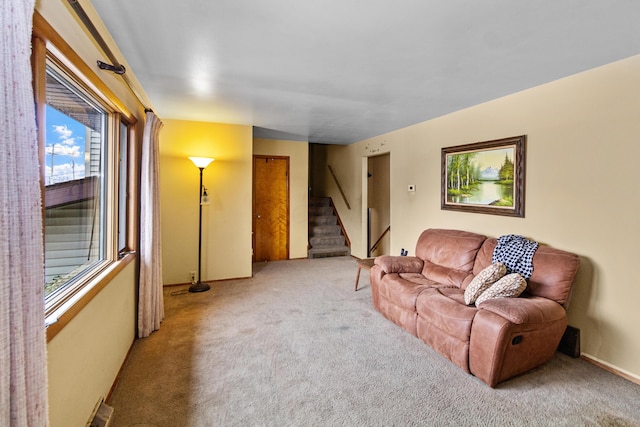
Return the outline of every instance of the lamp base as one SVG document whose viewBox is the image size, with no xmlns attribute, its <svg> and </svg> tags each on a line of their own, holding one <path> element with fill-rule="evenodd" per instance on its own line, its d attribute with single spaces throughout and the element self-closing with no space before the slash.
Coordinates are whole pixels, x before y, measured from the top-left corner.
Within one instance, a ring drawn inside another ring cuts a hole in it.
<svg viewBox="0 0 640 427">
<path fill-rule="evenodd" d="M 199 282 L 194 284 L 189 287 L 189 292 L 201 292 L 208 291 L 210 288 L 209 284 L 205 283 L 199 281 Z"/>
</svg>

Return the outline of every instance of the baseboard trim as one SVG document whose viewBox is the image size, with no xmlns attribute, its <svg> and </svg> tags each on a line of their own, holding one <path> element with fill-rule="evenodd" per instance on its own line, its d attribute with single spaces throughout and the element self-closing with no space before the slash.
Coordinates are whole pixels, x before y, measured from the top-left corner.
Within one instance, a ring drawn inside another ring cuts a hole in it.
<svg viewBox="0 0 640 427">
<path fill-rule="evenodd" d="M 248 276 L 244 277 L 236 277 L 224 279 L 219 279 L 207 280 L 203 282 L 205 283 L 214 284 L 218 282 L 229 281 L 243 280 L 248 279 L 250 279 L 254 276 Z M 163 284 L 163 288 L 175 287 L 182 286 L 188 286 L 192 284 L 191 282 L 184 282 L 186 283 L 181 283 Z M 303 258 L 301 259 L 305 259 L 307 258 Z"/>
<path fill-rule="evenodd" d="M 596 366 L 617 376 L 621 377 L 634 383 L 640 385 L 640 377 L 631 373 L 618 368 L 611 365 L 588 354 L 582 353 L 580 358 Z"/>
</svg>

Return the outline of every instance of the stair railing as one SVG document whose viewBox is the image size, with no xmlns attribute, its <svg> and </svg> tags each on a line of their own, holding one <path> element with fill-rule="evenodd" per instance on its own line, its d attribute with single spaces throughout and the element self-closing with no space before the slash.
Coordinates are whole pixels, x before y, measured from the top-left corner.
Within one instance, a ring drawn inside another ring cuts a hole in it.
<svg viewBox="0 0 640 427">
<path fill-rule="evenodd" d="M 376 241 L 373 246 L 369 249 L 368 256 L 369 258 L 371 255 L 371 253 L 375 251 L 382 240 L 390 230 L 390 225 L 388 225 L 385 230 L 384 230 L 380 236 Z"/>
<path fill-rule="evenodd" d="M 350 205 L 348 201 L 340 183 L 331 165 L 327 165 L 335 182 L 342 196 L 344 202 L 347 208 L 350 210 Z"/>
<path fill-rule="evenodd" d="M 330 202 L 330 206 L 333 208 L 333 212 L 337 219 L 337 225 L 339 225 L 343 236 L 344 236 L 345 240 L 345 245 L 350 248 L 351 246 L 350 240 L 347 234 L 346 230 L 333 200 L 330 196 L 329 198 Z"/>
</svg>

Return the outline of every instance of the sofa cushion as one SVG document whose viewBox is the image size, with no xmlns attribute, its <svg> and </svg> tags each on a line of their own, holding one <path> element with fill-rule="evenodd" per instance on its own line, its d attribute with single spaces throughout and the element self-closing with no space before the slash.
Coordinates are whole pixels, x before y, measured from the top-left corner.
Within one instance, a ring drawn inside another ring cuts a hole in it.
<svg viewBox="0 0 640 427">
<path fill-rule="evenodd" d="M 470 337 L 473 319 L 479 308 L 471 306 L 463 305 L 463 291 L 456 288 L 445 288 L 437 290 L 439 292 L 430 292 L 419 295 L 416 302 L 416 309 L 419 317 L 448 335 L 457 339 L 463 342 L 468 342 Z M 424 340 L 428 342 L 428 337 L 420 337 Z"/>
<path fill-rule="evenodd" d="M 478 275 L 481 271 L 487 267 L 492 264 L 492 259 L 494 250 L 497 245 L 497 239 L 493 238 L 487 238 L 479 250 L 477 254 L 473 268 L 473 274 Z"/>
<path fill-rule="evenodd" d="M 442 288 L 437 288 L 438 292 L 443 295 L 451 299 L 459 304 L 464 305 L 464 291 L 458 288 L 452 287 L 440 287 Z"/>
<path fill-rule="evenodd" d="M 491 299 L 517 297 L 526 289 L 527 283 L 525 279 L 518 273 L 513 273 L 503 277 L 493 284 L 480 295 L 476 300 L 475 304 L 478 306 L 483 302 Z"/>
<path fill-rule="evenodd" d="M 422 273 L 426 278 L 447 285 L 460 287 L 464 281 L 472 272 L 476 255 L 486 237 L 479 234 L 458 230 L 436 229 L 429 229 L 424 231 L 419 238 L 416 247 L 416 256 L 425 261 Z"/>
<path fill-rule="evenodd" d="M 379 311 L 388 319 L 413 335 L 417 336 L 417 330 L 416 325 L 417 315 L 414 310 L 400 307 L 389 301 L 385 297 L 380 297 L 379 302 Z"/>
<path fill-rule="evenodd" d="M 579 266 L 579 257 L 572 253 L 546 246 L 541 244 L 536 251 L 533 258 L 533 272 L 531 277 L 528 281 L 527 293 L 534 296 L 538 296 L 550 299 L 566 307 L 571 295 L 574 279 Z M 477 254 L 475 265 L 472 272 L 477 275 L 480 271 L 492 263 L 493 252 L 497 244 L 497 238 L 487 238 Z"/>
<path fill-rule="evenodd" d="M 379 288 L 380 295 L 390 302 L 400 307 L 408 309 L 415 310 L 416 298 L 422 291 L 430 287 L 428 283 L 420 284 L 413 280 L 408 280 L 395 273 L 387 274 L 381 282 Z"/>
<path fill-rule="evenodd" d="M 536 252 L 533 259 L 534 270 L 532 275 L 528 282 L 528 293 L 553 300 L 566 307 L 570 299 L 573 286 L 573 282 L 578 270 L 580 261 L 578 256 L 572 253 L 557 249 L 544 246 L 540 246 Z"/>
<path fill-rule="evenodd" d="M 440 286 L 440 284 L 426 278 L 420 273 L 399 273 L 398 276 L 403 279 L 410 282 L 414 283 L 418 285 L 435 286 Z"/>
<path fill-rule="evenodd" d="M 495 263 L 490 265 L 477 274 L 465 289 L 464 296 L 465 304 L 468 305 L 475 303 L 476 299 L 488 288 L 494 283 L 506 274 L 506 266 L 502 263 Z"/>
<path fill-rule="evenodd" d="M 424 260 L 424 266 L 422 271 L 422 275 L 434 282 L 449 286 L 460 288 L 467 277 L 471 275 L 470 271 L 455 269 L 435 264 L 428 260 Z"/>
</svg>

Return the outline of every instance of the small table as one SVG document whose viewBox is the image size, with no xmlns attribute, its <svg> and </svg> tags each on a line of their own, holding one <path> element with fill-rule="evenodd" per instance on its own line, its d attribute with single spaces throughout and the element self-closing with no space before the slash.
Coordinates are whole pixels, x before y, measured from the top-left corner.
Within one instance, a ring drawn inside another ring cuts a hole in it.
<svg viewBox="0 0 640 427">
<path fill-rule="evenodd" d="M 374 259 L 376 258 L 366 258 L 364 259 L 358 259 L 357 262 L 357 273 L 355 283 L 355 291 L 359 290 L 358 289 L 358 286 L 361 268 L 366 270 L 369 271 L 374 264 Z"/>
</svg>

